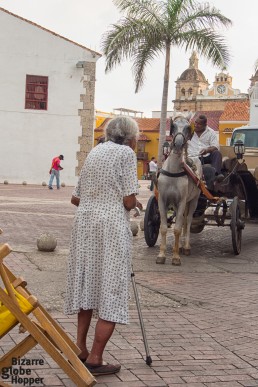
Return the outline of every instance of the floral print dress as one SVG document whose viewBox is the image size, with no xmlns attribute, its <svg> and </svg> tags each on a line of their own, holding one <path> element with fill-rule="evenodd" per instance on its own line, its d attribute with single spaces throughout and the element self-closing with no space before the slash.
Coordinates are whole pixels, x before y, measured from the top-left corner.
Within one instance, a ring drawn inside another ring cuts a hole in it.
<svg viewBox="0 0 258 387">
<path fill-rule="evenodd" d="M 135 153 L 129 146 L 121 145 L 108 141 L 93 148 L 86 160 L 73 195 L 80 198 L 80 204 L 76 213 L 73 227 L 68 262 L 67 287 L 65 305 L 65 314 L 72 314 L 77 313 L 82 309 L 86 310 L 91 309 L 97 311 L 100 318 L 109 321 L 126 324 L 128 323 L 128 303 L 131 271 L 132 239 L 129 218 L 129 212 L 124 208 L 123 197 L 138 193 L 137 164 Z"/>
</svg>

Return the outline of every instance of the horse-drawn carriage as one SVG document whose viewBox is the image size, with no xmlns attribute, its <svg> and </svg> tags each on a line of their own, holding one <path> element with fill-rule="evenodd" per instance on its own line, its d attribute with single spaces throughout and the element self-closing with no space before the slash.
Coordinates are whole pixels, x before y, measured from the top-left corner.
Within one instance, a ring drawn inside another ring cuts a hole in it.
<svg viewBox="0 0 258 387">
<path fill-rule="evenodd" d="M 190 252 L 190 233 L 200 233 L 206 225 L 221 227 L 229 227 L 231 231 L 233 251 L 236 255 L 240 253 L 242 234 L 246 222 L 252 219 L 258 219 L 258 191 L 255 177 L 248 169 L 243 158 L 244 147 L 242 143 L 235 144 L 235 156 L 224 159 L 222 172 L 224 177 L 217 181 L 214 170 L 209 164 L 202 167 L 202 176 L 198 175 L 199 158 L 192 163 L 195 167 L 195 174 L 189 166 L 189 160 L 187 156 L 187 142 L 191 135 L 191 127 L 185 118 L 179 117 L 172 125 L 171 131 L 173 138 L 170 146 L 171 152 L 161 169 L 157 180 L 156 191 L 150 198 L 147 204 L 144 221 L 144 234 L 147 245 L 151 247 L 156 243 L 159 233 L 161 233 L 160 252 L 156 263 L 165 263 L 167 229 L 173 222 L 175 240 L 172 260 L 172 264 L 180 265 L 179 249 L 189 256 Z M 181 234 L 186 237 L 183 245 L 180 240 Z"/>
</svg>

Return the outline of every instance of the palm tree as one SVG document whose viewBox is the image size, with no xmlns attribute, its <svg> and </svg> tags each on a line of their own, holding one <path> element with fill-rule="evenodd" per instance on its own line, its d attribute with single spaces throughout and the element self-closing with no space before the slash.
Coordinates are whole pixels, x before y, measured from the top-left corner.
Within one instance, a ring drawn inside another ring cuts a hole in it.
<svg viewBox="0 0 258 387">
<path fill-rule="evenodd" d="M 215 65 L 221 67 L 226 66 L 229 60 L 229 52 L 222 36 L 214 29 L 223 26 L 227 27 L 231 24 L 231 20 L 221 14 L 219 10 L 206 3 L 202 4 L 194 0 L 112 0 L 118 9 L 125 14 L 117 23 L 112 25 L 108 31 L 102 36 L 101 46 L 106 59 L 106 73 L 127 58 L 133 62 L 132 68 L 135 84 L 135 92 L 137 93 L 144 83 L 144 71 L 147 65 L 155 58 L 165 52 L 165 64 L 160 126 L 158 160 L 158 165 L 161 166 L 163 149 L 162 147 L 166 137 L 166 124 L 169 78 L 171 48 L 178 47 L 187 50 L 197 49 L 199 54 L 210 60 Z"/>
</svg>

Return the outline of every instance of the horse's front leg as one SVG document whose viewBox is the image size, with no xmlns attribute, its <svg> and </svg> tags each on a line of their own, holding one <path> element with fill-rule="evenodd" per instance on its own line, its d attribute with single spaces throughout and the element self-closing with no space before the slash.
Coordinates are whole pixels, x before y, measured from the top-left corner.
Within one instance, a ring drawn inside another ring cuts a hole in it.
<svg viewBox="0 0 258 387">
<path fill-rule="evenodd" d="M 185 239 L 187 232 L 187 216 L 189 208 L 189 203 L 186 203 L 184 214 L 183 221 L 183 228 L 179 242 L 179 252 L 184 254 Z"/>
<path fill-rule="evenodd" d="M 174 228 L 174 238 L 175 238 L 173 251 L 172 260 L 172 265 L 177 265 L 177 266 L 181 265 L 181 261 L 179 253 L 180 245 L 180 236 L 181 236 L 184 219 L 185 205 L 185 203 L 180 203 L 180 204 L 177 210 L 176 220 Z"/>
<path fill-rule="evenodd" d="M 184 246 L 183 250 L 185 255 L 187 255 L 187 256 L 191 254 L 190 237 L 190 229 L 193 217 L 194 212 L 197 206 L 198 198 L 199 198 L 199 194 L 198 192 L 198 196 L 191 201 L 188 206 L 188 213 L 186 217 L 186 221 L 185 236 Z"/>
<path fill-rule="evenodd" d="M 160 232 L 161 236 L 160 251 L 156 261 L 157 264 L 164 264 L 166 259 L 166 255 L 165 257 L 166 251 L 166 238 L 168 226 L 167 225 L 167 209 L 165 205 L 163 203 L 163 199 L 162 201 L 161 195 L 159 195 L 158 206 L 159 204 L 160 219 L 161 223 L 160 224 Z"/>
</svg>

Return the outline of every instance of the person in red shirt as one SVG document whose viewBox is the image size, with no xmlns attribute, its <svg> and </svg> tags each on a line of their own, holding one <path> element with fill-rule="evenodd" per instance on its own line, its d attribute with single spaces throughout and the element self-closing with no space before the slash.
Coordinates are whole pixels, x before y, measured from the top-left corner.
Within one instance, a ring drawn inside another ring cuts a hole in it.
<svg viewBox="0 0 258 387">
<path fill-rule="evenodd" d="M 53 189 L 52 185 L 53 183 L 54 177 L 56 177 L 57 190 L 58 189 L 60 189 L 60 170 L 63 170 L 63 166 L 62 168 L 59 161 L 64 160 L 64 156 L 63 155 L 59 155 L 59 156 L 53 158 L 51 167 L 49 172 L 50 176 L 49 184 L 48 187 L 49 189 Z"/>
</svg>

